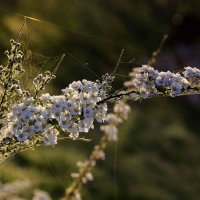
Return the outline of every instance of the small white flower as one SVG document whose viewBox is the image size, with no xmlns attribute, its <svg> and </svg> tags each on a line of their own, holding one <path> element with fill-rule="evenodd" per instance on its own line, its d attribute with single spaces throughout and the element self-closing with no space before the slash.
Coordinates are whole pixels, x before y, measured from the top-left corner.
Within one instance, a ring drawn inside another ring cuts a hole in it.
<svg viewBox="0 0 200 200">
<path fill-rule="evenodd" d="M 183 74 L 186 78 L 195 77 L 200 77 L 200 69 L 194 68 L 187 66 L 189 67 L 185 67 L 185 72 L 184 70 Z"/>
<path fill-rule="evenodd" d="M 17 136 L 16 134 L 17 139 L 19 142 L 23 142 L 23 141 L 27 140 L 27 139 L 29 135 L 29 133 L 20 131 L 21 132 L 18 132 Z"/>
<path fill-rule="evenodd" d="M 76 140 L 79 136 L 79 132 L 71 132 L 69 136 L 72 138 L 74 139 L 72 140 Z"/>
<path fill-rule="evenodd" d="M 34 130 L 36 133 L 44 131 L 43 130 L 43 125 L 40 121 L 36 121 L 34 125 Z"/>
<path fill-rule="evenodd" d="M 57 125 L 61 129 L 66 132 L 70 133 L 70 137 L 77 138 L 80 132 L 87 132 L 94 127 L 94 119 L 100 122 L 104 122 L 107 110 L 107 105 L 106 103 L 99 105 L 96 104 L 102 100 L 101 97 L 102 89 L 100 92 L 100 84 L 90 81 L 84 80 L 82 81 L 77 81 L 70 84 L 67 88 L 62 90 L 63 95 L 56 95 L 52 96 L 49 94 L 44 94 L 39 97 L 39 102 L 34 102 L 34 98 L 25 98 L 22 103 L 13 107 L 13 111 L 8 116 L 8 125 L 6 129 L 5 136 L 9 137 L 16 136 L 20 141 L 24 141 L 28 140 L 28 134 L 32 136 L 33 135 L 38 133 L 42 135 L 44 143 L 54 145 L 57 141 L 57 134 L 55 134 L 55 129 L 51 126 Z"/>
<path fill-rule="evenodd" d="M 166 85 L 166 81 L 165 81 L 164 77 L 160 76 L 156 78 L 155 82 L 157 86 L 165 86 Z"/>
<path fill-rule="evenodd" d="M 125 103 L 121 101 L 117 104 L 115 104 L 114 109 L 114 113 L 115 113 L 121 118 L 124 120 L 126 120 L 128 117 L 128 113 L 129 113 L 131 109 L 130 110 L 130 106 L 129 106 Z"/>
<path fill-rule="evenodd" d="M 111 141 L 115 141 L 119 138 L 117 136 L 118 128 L 117 130 L 116 126 L 108 124 L 109 125 L 102 125 L 100 128 L 101 130 L 105 132 L 108 136 L 108 139 Z"/>
</svg>

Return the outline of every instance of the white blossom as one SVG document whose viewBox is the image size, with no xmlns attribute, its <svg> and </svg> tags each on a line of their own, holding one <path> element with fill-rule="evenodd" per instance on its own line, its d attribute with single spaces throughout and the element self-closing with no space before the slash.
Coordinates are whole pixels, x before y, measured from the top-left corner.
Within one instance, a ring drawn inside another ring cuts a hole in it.
<svg viewBox="0 0 200 200">
<path fill-rule="evenodd" d="M 89 130 L 94 128 L 94 119 L 101 123 L 105 120 L 107 109 L 107 104 L 105 103 L 98 105 L 97 103 L 106 97 L 101 95 L 100 88 L 101 87 L 100 83 L 84 80 L 71 83 L 68 87 L 62 90 L 62 95 L 52 96 L 49 94 L 43 94 L 38 98 L 38 102 L 31 97 L 29 99 L 28 97 L 24 98 L 23 102 L 19 104 L 14 106 L 12 112 L 8 114 L 8 119 L 7 128 L 3 127 L 4 132 L 3 137 L 15 137 L 20 142 L 22 142 L 30 139 L 33 135 L 37 136 L 41 136 L 44 143 L 53 145 L 53 146 L 57 143 L 58 129 L 70 134 L 73 139 L 76 139 L 79 135 L 79 133 L 83 132 L 87 133 Z"/>
<path fill-rule="evenodd" d="M 122 101 L 118 102 L 120 103 L 115 104 L 114 109 L 114 113 L 123 120 L 126 120 L 128 118 L 128 114 L 130 111 L 131 110 L 129 105 Z"/>
<path fill-rule="evenodd" d="M 35 190 L 34 192 L 34 196 L 33 196 L 32 200 L 51 200 L 51 198 L 47 192 L 39 190 Z"/>
<path fill-rule="evenodd" d="M 189 67 L 185 67 L 185 71 L 183 73 L 186 78 L 195 77 L 200 77 L 200 69 L 195 68 L 194 66 L 194 68 L 187 66 Z"/>
<path fill-rule="evenodd" d="M 116 141 L 118 137 L 117 136 L 118 129 L 117 128 L 115 125 L 111 125 L 110 124 L 106 125 L 102 125 L 100 129 L 105 132 L 108 136 L 108 140 L 111 141 Z"/>
<path fill-rule="evenodd" d="M 167 94 L 172 96 L 176 96 L 187 90 L 191 85 L 192 82 L 188 79 L 195 78 L 199 78 L 200 76 L 200 70 L 196 68 L 186 67 L 184 72 L 181 74 L 185 75 L 183 76 L 179 73 L 173 73 L 169 71 L 165 72 L 159 72 L 151 67 L 146 65 L 143 65 L 137 72 L 136 74 L 134 70 L 133 71 L 130 75 L 131 77 L 131 81 L 125 82 L 125 86 L 129 88 L 131 88 L 139 95 L 143 98 L 147 98 L 151 95 L 159 94 L 161 91 L 166 93 Z M 133 98 L 137 98 L 137 96 L 133 96 Z"/>
</svg>

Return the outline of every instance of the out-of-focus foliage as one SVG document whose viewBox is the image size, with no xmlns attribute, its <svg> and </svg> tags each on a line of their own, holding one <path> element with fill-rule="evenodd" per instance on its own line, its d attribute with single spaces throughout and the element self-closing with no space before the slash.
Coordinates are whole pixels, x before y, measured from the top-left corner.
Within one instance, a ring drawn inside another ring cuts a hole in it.
<svg viewBox="0 0 200 200">
<path fill-rule="evenodd" d="M 26 29 L 22 30 L 20 37 L 31 50 L 28 55 L 28 62 L 32 58 L 29 72 L 33 76 L 39 71 L 53 68 L 55 59 L 48 59 L 40 56 L 57 56 L 65 53 L 66 57 L 57 73 L 57 78 L 48 90 L 53 91 L 58 91 L 72 81 L 84 78 L 95 80 L 95 75 L 89 71 L 93 70 L 98 76 L 108 72 L 112 73 L 122 48 L 126 50 L 119 68 L 116 73 L 116 89 L 121 87 L 131 69 L 145 63 L 157 47 L 164 34 L 169 32 L 169 38 L 159 58 L 156 66 L 160 69 L 180 70 L 187 65 L 199 67 L 200 63 L 199 53 L 200 39 L 200 2 L 196 0 L 187 1 L 157 0 L 148 1 L 124 0 L 91 0 L 83 1 L 79 0 L 61 1 L 46 0 L 42 1 L 25 0 L 17 1 L 1 1 L 0 16 L 0 57 L 2 61 L 4 50 L 8 48 L 8 42 L 10 38 L 16 37 L 25 15 L 47 21 L 48 23 L 36 20 L 26 19 Z M 147 100 L 140 103 L 132 104 L 132 113 L 128 121 L 122 126 L 116 152 L 116 143 L 108 148 L 105 162 L 100 162 L 95 171 L 96 178 L 92 183 L 87 185 L 83 192 L 84 199 L 116 199 L 136 199 L 141 200 L 198 199 L 200 194 L 200 154 L 199 118 L 200 114 L 199 97 L 182 97 L 175 99 L 159 99 Z M 62 196 L 64 189 L 71 181 L 69 174 L 74 171 L 76 161 L 86 158 L 92 148 L 98 141 L 100 134 L 99 130 L 95 130 L 88 136 L 94 140 L 88 143 L 79 141 L 63 141 L 56 148 L 48 147 L 42 147 L 32 152 L 26 152 L 1 166 L 0 175 L 1 182 L 7 182 L 19 179 L 31 179 L 35 187 L 49 192 L 55 200 Z M 26 83 L 28 85 L 28 77 L 25 77 Z M 126 63 L 133 59 L 134 63 Z"/>
</svg>

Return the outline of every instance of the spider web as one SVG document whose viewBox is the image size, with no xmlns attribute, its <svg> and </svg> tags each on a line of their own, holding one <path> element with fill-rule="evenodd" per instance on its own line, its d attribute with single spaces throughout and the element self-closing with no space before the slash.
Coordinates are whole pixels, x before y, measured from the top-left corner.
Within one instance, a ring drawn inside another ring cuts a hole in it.
<svg viewBox="0 0 200 200">
<path fill-rule="evenodd" d="M 25 16 L 24 19 L 17 36 L 17 40 L 22 44 L 22 49 L 25 54 L 24 63 L 24 64 L 26 68 L 26 73 L 24 77 L 23 78 L 24 86 L 30 88 L 32 84 L 31 80 L 40 73 L 42 73 L 48 70 L 54 72 L 55 74 L 58 70 L 63 59 L 66 53 L 68 55 L 80 65 L 91 73 L 94 77 L 99 79 L 99 75 L 96 74 L 93 70 L 88 67 L 88 64 L 85 63 L 70 53 L 61 45 L 47 36 L 45 37 L 48 39 L 62 50 L 63 50 L 63 53 L 57 56 L 52 56 L 50 57 L 37 52 L 33 50 L 31 50 L 31 40 L 30 36 L 27 25 L 27 19 Z M 52 176 L 55 177 L 56 182 L 64 189 L 65 187 L 64 183 L 62 181 L 57 174 L 49 160 L 48 154 L 47 151 L 48 151 L 45 147 L 44 152 L 44 154 L 47 161 L 47 165 Z M 122 56 L 124 56 L 124 50 L 122 50 L 118 60 L 112 72 L 112 75 L 116 76 L 121 77 L 124 79 L 128 77 L 127 76 L 121 75 L 116 73 L 119 68 L 121 64 L 131 64 L 133 59 L 130 60 L 132 61 L 126 62 L 122 60 Z M 114 155 L 114 159 L 113 176 L 114 183 L 115 197 L 117 199 L 117 164 L 117 148 L 118 150 L 117 143 L 116 144 Z M 37 29 L 42 35 L 46 35 L 40 30 L 42 29 Z"/>
<path fill-rule="evenodd" d="M 32 82 L 33 78 L 37 76 L 38 74 L 43 73 L 46 71 L 50 71 L 55 74 L 60 66 L 66 54 L 62 54 L 54 56 L 48 56 L 34 50 L 32 50 L 31 45 L 31 38 L 27 25 L 27 20 L 24 16 L 24 20 L 17 35 L 17 36 L 16 40 L 21 43 L 21 47 L 24 54 L 24 63 L 25 73 L 22 78 L 22 87 L 29 90 L 33 89 L 33 85 Z"/>
<path fill-rule="evenodd" d="M 62 62 L 65 55 L 72 60 L 81 68 L 83 72 L 88 72 L 95 80 L 96 78 L 100 79 L 102 74 L 93 69 L 84 58 L 79 58 L 79 55 L 74 54 L 66 47 L 55 40 L 52 35 L 48 33 L 50 28 L 52 32 L 58 30 L 73 36 L 74 34 L 82 37 L 91 39 L 98 43 L 102 43 L 102 46 L 106 45 L 106 47 L 114 46 L 119 57 L 116 57 L 115 63 L 109 62 L 113 64 L 112 65 L 110 73 L 115 76 L 123 82 L 129 77 L 123 74 L 128 74 L 122 69 L 126 65 L 128 73 L 133 66 L 133 65 L 140 66 L 142 64 L 137 62 L 127 49 L 131 48 L 126 46 L 125 50 L 117 43 L 109 39 L 86 33 L 74 31 L 70 30 L 65 27 L 38 19 L 18 14 L 15 14 L 23 19 L 23 20 L 16 38 L 22 45 L 22 49 L 25 54 L 25 60 L 26 73 L 23 78 L 23 86 L 26 88 L 32 88 L 32 79 L 40 73 L 47 71 L 51 71 L 55 73 L 60 71 L 63 64 Z M 43 51 L 39 52 L 36 44 L 34 36 L 35 35 L 31 33 L 37 33 L 37 38 L 38 42 L 43 42 L 48 45 L 52 48 L 56 48 L 59 53 L 58 55 L 49 56 L 44 54 Z M 114 154 L 114 177 L 115 197 L 117 200 L 117 151 L 118 147 L 116 142 L 116 146 Z M 55 171 L 50 163 L 48 157 L 46 153 L 47 164 L 51 173 L 56 179 L 59 185 L 60 185 L 64 188 L 64 184 Z M 114 89 L 113 93 L 122 90 L 123 88 L 117 89 L 119 90 Z M 144 54 L 144 51 L 134 49 L 134 51 L 139 51 Z M 53 88 L 51 84 L 48 88 Z M 51 45 L 48 44 L 51 43 Z"/>
<path fill-rule="evenodd" d="M 119 57 L 117 63 L 113 67 L 109 67 L 113 71 L 109 72 L 116 77 L 118 81 L 114 86 L 111 93 L 116 93 L 124 89 L 119 83 L 123 83 L 124 81 L 128 79 L 128 75 L 123 75 L 128 73 L 133 66 L 141 66 L 141 63 L 136 62 L 135 58 L 129 55 L 127 50 L 123 49 L 115 42 L 102 37 L 85 33 L 72 31 L 62 26 L 51 23 L 41 20 L 27 16 L 23 16 L 23 21 L 19 30 L 17 34 L 17 39 L 22 45 L 23 52 L 25 52 L 25 59 L 26 73 L 23 78 L 23 86 L 29 89 L 33 87 L 32 83 L 32 79 L 40 73 L 42 73 L 48 70 L 56 73 L 61 65 L 66 54 L 66 56 L 69 61 L 69 58 L 78 65 L 84 75 L 87 72 L 92 79 L 101 79 L 102 74 L 100 74 L 90 67 L 90 65 L 70 52 L 62 45 L 55 40 L 47 31 L 50 28 L 52 32 L 59 30 L 66 32 L 66 30 L 68 34 L 76 34 L 88 38 L 88 37 L 94 39 L 99 45 L 99 42 L 105 44 L 109 46 L 116 46 L 117 52 L 119 52 Z M 38 33 L 37 39 L 40 41 L 46 41 L 44 45 L 51 43 L 50 48 L 57 48 L 57 51 L 61 53 L 56 56 L 52 56 L 44 55 L 43 52 L 38 52 L 34 44 L 34 39 L 31 33 Z M 53 88 L 52 83 L 48 85 L 48 89 Z M 129 69 L 124 71 L 124 68 Z M 85 78 L 83 74 L 82 78 Z M 116 86 L 119 89 L 115 89 Z M 140 49 L 136 51 L 141 51 Z"/>
</svg>

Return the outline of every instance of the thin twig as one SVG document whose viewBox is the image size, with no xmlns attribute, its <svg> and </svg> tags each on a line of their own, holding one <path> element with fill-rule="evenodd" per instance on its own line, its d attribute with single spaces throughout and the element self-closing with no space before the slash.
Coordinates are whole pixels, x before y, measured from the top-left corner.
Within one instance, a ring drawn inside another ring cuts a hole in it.
<svg viewBox="0 0 200 200">
<path fill-rule="evenodd" d="M 62 55 L 56 66 L 53 71 L 52 74 L 55 75 L 60 65 L 64 59 L 65 55 L 66 54 L 62 54 Z M 40 93 L 39 92 L 43 90 L 45 86 L 48 82 L 49 80 L 48 79 L 41 85 L 43 86 L 39 87 L 41 88 L 35 91 L 34 99 L 38 97 L 36 96 Z"/>
<path fill-rule="evenodd" d="M 121 62 L 122 57 L 124 53 L 124 48 L 123 50 L 122 48 L 121 53 L 118 60 L 114 70 L 113 71 L 111 75 L 115 74 L 115 73 L 117 70 Z"/>
<path fill-rule="evenodd" d="M 66 54 L 62 54 L 62 55 L 59 61 L 54 69 L 52 73 L 53 74 L 55 75 L 58 70 L 58 69 L 60 65 L 63 61 Z"/>
<path fill-rule="evenodd" d="M 151 65 L 150 66 L 156 63 L 156 60 L 162 49 L 162 48 L 168 37 L 168 34 L 165 34 L 162 39 L 158 48 L 157 47 L 157 51 L 156 49 L 152 54 L 151 58 L 148 60 L 147 65 Z"/>
<path fill-rule="evenodd" d="M 89 142 L 93 140 L 86 138 L 83 137 L 84 138 L 79 137 L 81 138 L 74 139 L 77 141 L 77 140 L 80 141 Z M 73 138 L 71 137 L 61 137 L 57 139 L 59 140 L 63 140 L 67 139 L 74 140 Z"/>
<path fill-rule="evenodd" d="M 19 38 L 21 33 L 23 29 L 26 24 L 26 16 L 24 16 L 24 19 L 22 24 L 17 35 L 17 40 L 19 43 Z"/>
<path fill-rule="evenodd" d="M 121 94 L 112 95 L 98 102 L 97 101 L 97 105 L 99 105 L 109 101 L 109 100 L 119 98 L 123 96 L 127 96 L 133 93 L 138 94 L 140 94 L 135 91 L 129 91 L 131 92 L 119 93 Z"/>
<path fill-rule="evenodd" d="M 109 101 L 109 100 L 119 98 L 125 96 L 127 96 L 131 94 L 135 94 L 139 95 L 141 94 L 135 91 L 130 91 L 128 92 L 122 93 L 114 95 L 112 95 L 98 102 L 97 105 L 99 105 Z M 200 91 L 199 90 L 195 88 L 190 88 L 192 89 L 188 89 L 187 92 L 188 93 L 183 92 L 177 95 L 178 96 L 193 95 L 195 95 L 200 94 Z M 157 97 L 174 97 L 167 93 L 158 92 L 160 93 L 153 94 L 148 97 L 148 98 Z"/>
</svg>

